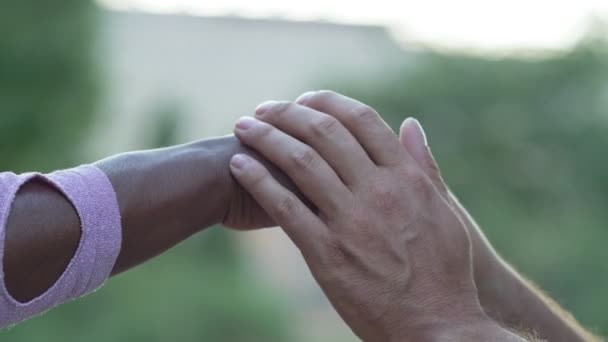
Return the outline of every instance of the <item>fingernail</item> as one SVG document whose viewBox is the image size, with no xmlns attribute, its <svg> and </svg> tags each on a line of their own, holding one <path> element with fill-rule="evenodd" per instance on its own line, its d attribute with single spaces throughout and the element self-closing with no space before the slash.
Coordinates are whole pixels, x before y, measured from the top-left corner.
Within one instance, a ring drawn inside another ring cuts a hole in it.
<svg viewBox="0 0 608 342">
<path fill-rule="evenodd" d="M 427 139 L 426 134 L 422 126 L 419 121 L 415 118 L 408 118 L 409 121 L 410 119 L 412 123 L 416 128 L 416 129 L 419 135 L 419 137 L 418 137 L 424 145 L 424 146 L 428 146 L 428 143 Z"/>
<path fill-rule="evenodd" d="M 318 92 L 316 91 L 309 91 L 299 96 L 296 100 L 297 103 L 302 103 L 307 101 L 310 97 L 316 93 Z"/>
<path fill-rule="evenodd" d="M 236 128 L 240 130 L 246 130 L 250 128 L 256 124 L 257 122 L 257 120 L 253 118 L 244 116 L 246 117 L 241 117 L 236 123 Z"/>
<path fill-rule="evenodd" d="M 237 154 L 232 157 L 230 161 L 230 166 L 236 169 L 243 169 L 248 162 L 248 157 L 244 155 L 240 154 Z"/>
<path fill-rule="evenodd" d="M 267 101 L 257 106 L 257 107 L 255 110 L 255 115 L 257 116 L 261 116 L 265 114 L 273 105 L 277 103 L 277 101 Z"/>
</svg>

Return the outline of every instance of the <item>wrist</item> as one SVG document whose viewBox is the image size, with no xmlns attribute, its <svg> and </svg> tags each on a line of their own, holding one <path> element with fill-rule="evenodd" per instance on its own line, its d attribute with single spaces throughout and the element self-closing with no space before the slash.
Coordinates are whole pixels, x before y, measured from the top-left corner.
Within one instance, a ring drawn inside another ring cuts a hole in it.
<svg viewBox="0 0 608 342">
<path fill-rule="evenodd" d="M 480 303 L 486 313 L 492 317 L 499 317 L 503 320 L 508 320 L 511 314 L 507 314 L 512 307 L 519 307 L 522 303 L 513 303 L 519 298 L 511 295 L 520 291 L 521 281 L 517 274 L 512 270 L 510 266 L 498 257 L 490 263 L 488 269 L 483 273 L 483 277 L 477 277 L 476 282 Z"/>
<path fill-rule="evenodd" d="M 449 336 L 446 332 L 452 333 L 467 326 L 482 326 L 494 322 L 484 312 L 479 303 L 476 293 L 467 291 L 458 295 L 453 294 L 445 296 L 436 293 L 431 299 L 421 301 L 416 305 L 411 305 L 406 314 L 401 315 L 398 322 L 394 321 L 395 324 L 384 325 L 389 328 L 386 340 L 393 342 L 416 341 L 443 341 L 437 336 Z"/>
<path fill-rule="evenodd" d="M 145 222 L 151 227 L 163 225 L 174 230 L 193 233 L 205 227 L 219 222 L 221 216 L 219 208 L 223 208 L 228 200 L 225 182 L 220 175 L 217 152 L 223 150 L 221 146 L 210 140 L 204 140 L 161 149 L 131 152 L 113 157 L 97 164 L 108 175 L 115 189 L 123 222 L 130 226 Z"/>
<path fill-rule="evenodd" d="M 231 145 L 226 137 L 217 139 L 203 140 L 167 148 L 126 153 L 103 160 L 95 164 L 110 178 L 118 200 L 122 224 L 122 249 L 113 273 L 118 273 L 157 255 L 204 228 L 220 222 L 230 200 L 230 175 L 222 169 L 223 165 L 227 168 Z"/>
<path fill-rule="evenodd" d="M 232 177 L 229 167 L 229 163 L 232 156 L 243 151 L 244 147 L 240 143 L 234 136 L 225 136 L 216 138 L 197 141 L 183 146 L 183 148 L 189 150 L 196 160 L 197 168 L 201 174 L 198 180 L 197 185 L 196 193 L 199 206 L 208 206 L 213 208 L 213 210 L 199 210 L 199 212 L 204 211 L 211 215 L 202 215 L 197 219 L 199 230 L 212 225 L 222 223 L 230 208 L 238 188 L 238 185 Z"/>
<path fill-rule="evenodd" d="M 436 329 L 428 334 L 424 341 L 441 342 L 486 341 L 509 342 L 525 342 L 526 340 L 501 326 L 486 316 L 480 317 L 473 320 L 455 320 L 446 325 Z"/>
<path fill-rule="evenodd" d="M 266 164 L 268 163 L 255 152 L 242 145 L 238 139 L 232 135 L 191 143 L 205 156 L 201 159 L 209 160 L 208 168 L 212 170 L 213 182 L 215 186 L 215 192 L 213 192 L 213 198 L 218 209 L 215 213 L 213 224 L 222 224 L 232 227 L 238 227 L 241 222 L 251 210 L 251 204 L 244 197 L 248 196 L 232 176 L 229 166 L 231 158 L 235 155 L 241 153 L 247 154 Z M 201 191 L 202 201 L 206 200 L 209 201 L 209 191 Z M 245 228 L 252 228 L 245 224 Z"/>
</svg>

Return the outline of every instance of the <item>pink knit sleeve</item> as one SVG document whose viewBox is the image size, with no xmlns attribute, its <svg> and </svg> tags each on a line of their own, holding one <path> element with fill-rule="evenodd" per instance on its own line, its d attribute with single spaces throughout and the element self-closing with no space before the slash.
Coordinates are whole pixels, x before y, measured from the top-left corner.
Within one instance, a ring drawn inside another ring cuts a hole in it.
<svg viewBox="0 0 608 342">
<path fill-rule="evenodd" d="M 91 165 L 86 165 L 46 175 L 34 173 L 19 175 L 10 172 L 0 173 L 0 329 L 44 312 L 49 309 L 93 291 L 100 287 L 109 276 L 120 251 L 121 243 L 121 220 L 116 195 L 108 177 L 98 168 Z M 12 203 L 20 187 L 34 177 L 43 180 L 60 192 L 70 201 L 76 210 L 80 219 L 81 231 L 80 242 L 74 255 L 61 276 L 45 293 L 26 303 L 17 302 L 7 291 L 4 280 L 3 261 L 6 223 Z"/>
</svg>

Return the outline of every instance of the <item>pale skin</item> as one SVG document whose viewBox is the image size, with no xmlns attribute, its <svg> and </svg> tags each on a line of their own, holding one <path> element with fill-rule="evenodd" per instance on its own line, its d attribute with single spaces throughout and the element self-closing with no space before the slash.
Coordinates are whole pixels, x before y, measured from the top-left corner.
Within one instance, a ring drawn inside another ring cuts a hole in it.
<svg viewBox="0 0 608 342">
<path fill-rule="evenodd" d="M 240 122 L 235 132 L 243 142 L 258 150 L 287 173 L 313 203 L 307 207 L 291 192 L 297 190 L 279 170 L 239 144 L 234 137 L 204 140 L 160 150 L 133 152 L 109 158 L 96 163 L 109 177 L 116 190 L 123 220 L 123 246 L 113 274 L 122 272 L 158 254 L 207 226 L 218 223 L 238 229 L 252 229 L 280 224 L 301 250 L 316 278 L 342 317 L 364 341 L 476 341 L 523 341 L 513 330 L 523 329 L 551 341 L 598 341 L 561 308 L 510 268 L 495 252 L 479 228 L 443 182 L 420 125 L 414 120 L 405 120 L 398 139 L 370 107 L 332 92 L 324 91 L 303 95 L 294 103 L 271 103 L 260 106 L 256 122 L 245 130 Z M 71 205 L 58 193 L 47 186 L 33 182 L 24 186 L 15 199 L 8 222 L 4 265 L 7 287 L 16 298 L 26 301 L 40 294 L 54 282 L 71 257 L 79 239 L 79 220 Z M 236 154 L 231 163 L 232 173 L 259 203 L 253 200 L 230 176 L 228 161 Z M 210 203 L 204 194 L 217 193 L 215 202 Z M 270 169 L 247 157 L 243 153 L 254 156 Z"/>
<path fill-rule="evenodd" d="M 242 142 L 257 150 L 286 173 L 318 209 L 318 213 L 309 210 L 288 190 L 279 185 L 261 164 L 241 154 L 231 158 L 231 168 L 234 176 L 286 232 L 300 249 L 311 271 L 338 312 L 363 341 L 524 341 L 521 337 L 504 328 L 523 328 L 551 341 L 592 341 L 596 340 L 559 307 L 530 285 L 497 256 L 479 228 L 445 185 L 427 144 L 423 131 L 417 121 L 409 119 L 404 122 L 398 139 L 373 109 L 357 101 L 329 91 L 306 93 L 295 102 L 271 102 L 261 105 L 256 112 L 256 119 L 243 118 L 236 124 L 235 133 Z"/>
<path fill-rule="evenodd" d="M 537 335 L 549 341 L 600 341 L 600 339 L 583 329 L 570 314 L 511 268 L 495 251 L 476 222 L 446 185 L 441 176 L 440 170 L 429 148 L 425 134 L 419 123 L 415 121 L 405 121 L 400 130 L 400 141 L 431 179 L 438 190 L 455 211 L 466 227 L 472 242 L 473 254 L 474 277 L 477 285 L 479 299 L 486 313 L 492 318 L 513 329 L 525 329 L 528 334 Z"/>
</svg>

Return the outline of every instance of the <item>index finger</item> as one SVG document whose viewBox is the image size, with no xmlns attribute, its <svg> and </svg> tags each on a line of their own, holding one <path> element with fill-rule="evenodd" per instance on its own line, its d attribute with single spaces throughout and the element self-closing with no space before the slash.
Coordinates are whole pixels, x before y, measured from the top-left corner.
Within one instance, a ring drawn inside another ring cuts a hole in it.
<svg viewBox="0 0 608 342">
<path fill-rule="evenodd" d="M 280 225 L 293 242 L 304 252 L 319 244 L 319 241 L 324 241 L 327 230 L 323 222 L 296 196 L 280 184 L 261 163 L 243 154 L 237 154 L 230 160 L 230 169 L 235 178 L 251 195 L 276 223 Z"/>
</svg>

